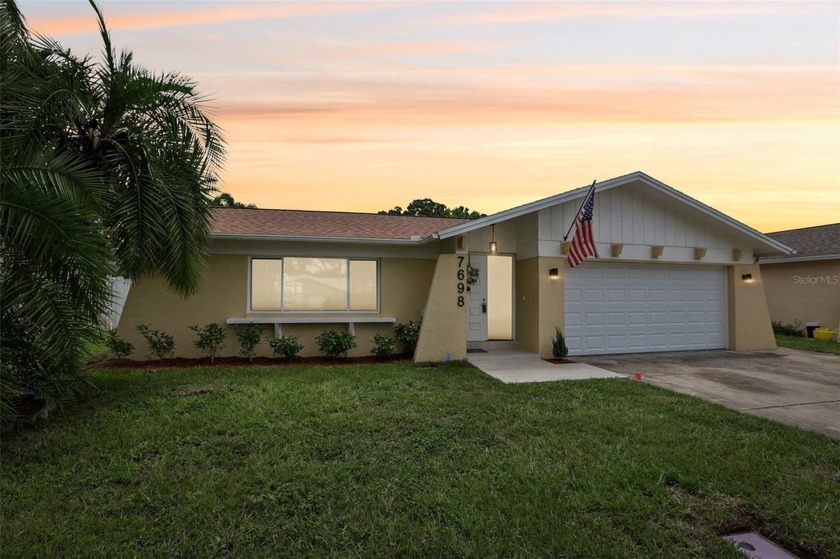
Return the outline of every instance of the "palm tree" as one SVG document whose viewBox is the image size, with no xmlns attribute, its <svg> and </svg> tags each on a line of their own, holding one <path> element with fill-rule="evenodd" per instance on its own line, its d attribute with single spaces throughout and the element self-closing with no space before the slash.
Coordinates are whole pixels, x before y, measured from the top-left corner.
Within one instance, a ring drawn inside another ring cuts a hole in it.
<svg viewBox="0 0 840 559">
<path fill-rule="evenodd" d="M 55 41 L 29 33 L 14 0 L 2 0 L 0 7 L 0 146 L 2 191 L 0 195 L 0 333 L 2 337 L 0 381 L 3 394 L 26 390 L 54 397 L 77 385 L 86 342 L 96 335 L 99 318 L 109 303 L 107 276 L 114 274 L 133 279 L 161 273 L 173 290 L 185 296 L 197 290 L 209 228 L 209 204 L 225 150 L 220 132 L 204 113 L 194 83 L 179 74 L 156 75 L 134 64 L 131 53 L 115 53 L 102 13 L 92 0 L 104 46 L 104 62 L 77 58 Z"/>
</svg>

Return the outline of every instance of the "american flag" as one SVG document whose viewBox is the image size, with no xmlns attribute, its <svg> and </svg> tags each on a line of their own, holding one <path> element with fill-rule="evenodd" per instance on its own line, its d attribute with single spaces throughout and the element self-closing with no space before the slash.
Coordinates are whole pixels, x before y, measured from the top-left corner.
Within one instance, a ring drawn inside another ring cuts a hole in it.
<svg viewBox="0 0 840 559">
<path fill-rule="evenodd" d="M 592 227 L 592 223 L 594 207 L 594 184 L 587 196 L 576 221 L 577 226 L 571 242 L 570 250 L 567 259 L 570 269 L 581 263 L 588 256 L 593 256 L 598 259 L 598 255 L 593 236 Z"/>
</svg>

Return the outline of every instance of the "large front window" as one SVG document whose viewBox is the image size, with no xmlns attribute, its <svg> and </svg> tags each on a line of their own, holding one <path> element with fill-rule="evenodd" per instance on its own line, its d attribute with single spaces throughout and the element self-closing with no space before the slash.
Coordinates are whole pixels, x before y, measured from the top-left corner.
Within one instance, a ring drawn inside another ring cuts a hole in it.
<svg viewBox="0 0 840 559">
<path fill-rule="evenodd" d="M 378 284 L 377 261 L 336 258 L 312 258 L 289 257 L 281 259 L 255 258 L 251 260 L 251 311 L 279 311 L 296 312 L 319 311 L 377 311 Z"/>
</svg>

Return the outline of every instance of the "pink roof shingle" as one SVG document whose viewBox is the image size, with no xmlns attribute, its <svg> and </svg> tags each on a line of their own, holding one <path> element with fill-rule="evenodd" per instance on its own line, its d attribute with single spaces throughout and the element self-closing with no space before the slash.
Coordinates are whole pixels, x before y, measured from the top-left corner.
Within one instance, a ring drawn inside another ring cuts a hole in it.
<svg viewBox="0 0 840 559">
<path fill-rule="evenodd" d="M 211 230 L 212 234 L 294 237 L 351 238 L 361 239 L 400 240 L 411 240 L 412 236 L 427 237 L 437 231 L 468 221 L 464 219 L 420 217 L 341 212 L 261 209 L 214 208 Z"/>
<path fill-rule="evenodd" d="M 796 254 L 790 255 L 790 259 L 809 256 L 832 255 L 840 254 L 840 223 L 791 230 L 767 233 L 770 237 L 787 245 L 796 250 Z"/>
</svg>

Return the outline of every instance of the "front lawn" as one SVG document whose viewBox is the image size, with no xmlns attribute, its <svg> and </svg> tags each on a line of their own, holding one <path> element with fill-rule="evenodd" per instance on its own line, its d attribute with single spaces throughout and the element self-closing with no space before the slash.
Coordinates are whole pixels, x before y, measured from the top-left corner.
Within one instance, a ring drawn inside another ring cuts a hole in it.
<svg viewBox="0 0 840 559">
<path fill-rule="evenodd" d="M 775 335 L 777 346 L 787 348 L 836 354 L 840 355 L 840 343 L 833 340 L 820 340 L 802 337 L 777 334 Z"/>
<path fill-rule="evenodd" d="M 741 557 L 719 537 L 734 530 L 757 530 L 803 557 L 840 557 L 840 442 L 629 380 L 604 380 L 505 386 L 464 364 L 427 370 L 405 363 L 367 366 L 96 371 L 90 375 L 100 390 L 63 417 L 51 417 L 46 425 L 7 437 L 2 449 L 0 554 L 4 557 L 634 557 Z"/>
</svg>

